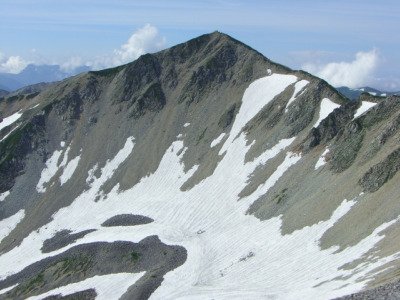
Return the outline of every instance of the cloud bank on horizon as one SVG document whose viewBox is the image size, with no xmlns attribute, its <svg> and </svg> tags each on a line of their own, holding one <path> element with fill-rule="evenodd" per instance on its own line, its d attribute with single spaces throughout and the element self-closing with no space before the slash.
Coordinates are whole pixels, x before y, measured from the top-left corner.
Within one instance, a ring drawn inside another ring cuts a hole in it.
<svg viewBox="0 0 400 300">
<path fill-rule="evenodd" d="M 368 52 L 357 52 L 354 60 L 350 62 L 332 62 L 325 64 L 316 64 L 311 62 L 304 64 L 302 68 L 306 71 L 319 77 L 325 80 L 332 85 L 336 87 L 345 86 L 352 88 L 362 87 L 373 83 L 377 79 L 374 79 L 374 72 L 378 66 L 379 58 L 377 50 L 374 49 Z"/>
<path fill-rule="evenodd" d="M 2 53 L 0 51 L 0 72 L 3 73 L 19 74 L 28 64 L 29 63 L 22 58 L 23 57 L 17 56 L 11 56 L 7 57 Z"/>
</svg>

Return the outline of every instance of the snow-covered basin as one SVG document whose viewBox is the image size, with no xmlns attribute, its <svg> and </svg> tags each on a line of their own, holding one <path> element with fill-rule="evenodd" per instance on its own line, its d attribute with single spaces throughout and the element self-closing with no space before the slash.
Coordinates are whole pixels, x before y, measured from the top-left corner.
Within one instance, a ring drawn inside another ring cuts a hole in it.
<svg viewBox="0 0 400 300">
<path fill-rule="evenodd" d="M 103 184 L 109 180 L 117 169 L 134 151 L 134 137 L 128 138 L 124 146 L 101 170 L 99 178 L 95 176 L 96 164 L 87 174 L 90 187 L 75 199 L 73 203 L 54 214 L 52 221 L 25 238 L 21 245 L 0 257 L 1 277 L 16 273 L 36 261 L 61 253 L 78 244 L 102 241 L 127 241 L 138 242 L 148 236 L 157 235 L 166 244 L 183 246 L 187 251 L 187 260 L 183 265 L 165 275 L 162 284 L 152 295 L 152 299 L 243 299 L 266 298 L 293 299 L 317 299 L 331 298 L 358 291 L 364 287 L 366 274 L 397 257 L 372 257 L 369 264 L 359 265 L 356 273 L 341 266 L 360 258 L 384 238 L 382 231 L 394 224 L 396 220 L 381 225 L 369 236 L 358 243 L 339 252 L 337 246 L 322 250 L 319 246 L 319 241 L 323 234 L 356 205 L 356 199 L 343 201 L 328 219 L 286 235 L 281 234 L 282 217 L 277 217 L 264 221 L 245 213 L 250 205 L 266 192 L 287 172 L 301 161 L 301 155 L 290 152 L 288 148 L 296 138 L 283 139 L 252 161 L 245 163 L 245 157 L 250 148 L 242 129 L 267 103 L 297 80 L 296 76 L 289 75 L 271 74 L 252 83 L 245 92 L 240 109 L 231 130 L 220 151 L 223 156 L 213 174 L 189 190 L 182 191 L 181 187 L 196 171 L 197 165 L 185 173 L 181 158 L 185 151 L 183 141 L 177 140 L 166 151 L 156 171 L 144 178 L 131 189 L 121 191 L 118 184 L 106 195 L 102 190 Z M 238 195 L 247 184 L 250 176 L 258 165 L 266 163 L 281 153 L 284 158 L 273 174 L 250 195 L 240 200 Z M 65 229 L 77 232 L 89 229 L 97 229 L 76 242 L 52 253 L 42 253 L 40 249 L 44 240 L 54 236 L 56 232 Z M 101 227 L 102 223 L 113 216 L 128 213 L 151 217 L 155 222 L 133 227 Z M 84 288 L 105 289 L 86 279 Z M 107 287 L 118 286 L 118 281 L 110 280 Z M 321 106 L 321 115 L 328 110 Z M 100 196 L 99 201 L 95 202 L 96 196 Z"/>
</svg>

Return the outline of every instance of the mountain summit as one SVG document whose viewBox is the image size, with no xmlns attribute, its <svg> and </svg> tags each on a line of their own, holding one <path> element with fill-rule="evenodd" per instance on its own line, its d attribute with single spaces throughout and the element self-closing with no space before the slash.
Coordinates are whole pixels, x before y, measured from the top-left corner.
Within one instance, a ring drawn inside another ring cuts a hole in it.
<svg viewBox="0 0 400 300">
<path fill-rule="evenodd" d="M 280 299 L 330 299 L 365 290 L 398 279 L 399 227 L 399 146 L 400 102 L 398 97 L 370 98 L 349 101 L 324 81 L 305 72 L 292 70 L 269 60 L 256 51 L 224 34 L 214 32 L 157 53 L 143 55 L 134 62 L 115 68 L 81 74 L 59 82 L 38 93 L 6 95 L 0 101 L 0 266 L 0 298 L 9 299 L 33 298 L 126 299 L 233 299 L 253 299 L 269 297 Z"/>
</svg>

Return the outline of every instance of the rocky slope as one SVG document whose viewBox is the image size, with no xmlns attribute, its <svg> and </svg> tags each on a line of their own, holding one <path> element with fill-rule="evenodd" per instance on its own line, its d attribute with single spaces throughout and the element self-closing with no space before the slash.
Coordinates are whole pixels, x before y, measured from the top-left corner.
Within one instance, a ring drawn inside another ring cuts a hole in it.
<svg viewBox="0 0 400 300">
<path fill-rule="evenodd" d="M 215 32 L 155 54 L 148 54 L 129 64 L 116 68 L 82 74 L 63 81 L 37 94 L 5 98 L 0 103 L 3 120 L 0 124 L 0 298 L 6 299 L 59 297 L 144 299 L 213 298 L 218 299 L 275 297 L 281 299 L 328 299 L 347 295 L 390 282 L 398 277 L 399 228 L 397 220 L 400 213 L 399 184 L 400 97 L 377 98 L 366 95 L 355 102 L 350 102 L 325 82 L 302 71 L 294 71 L 270 61 L 254 50 L 224 34 Z"/>
</svg>

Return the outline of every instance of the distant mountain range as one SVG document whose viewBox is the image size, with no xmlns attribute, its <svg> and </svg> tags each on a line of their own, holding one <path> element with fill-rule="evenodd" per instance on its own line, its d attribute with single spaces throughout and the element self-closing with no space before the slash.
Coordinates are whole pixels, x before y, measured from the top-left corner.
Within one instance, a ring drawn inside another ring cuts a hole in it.
<svg viewBox="0 0 400 300">
<path fill-rule="evenodd" d="M 39 65 L 29 64 L 24 70 L 17 74 L 4 73 L 0 73 L 0 90 L 10 91 L 14 91 L 23 87 L 43 82 L 51 82 L 58 81 L 77 74 L 91 70 L 86 66 L 82 66 L 75 69 L 69 72 L 63 71 L 59 65 Z"/>
<path fill-rule="evenodd" d="M 361 94 L 364 93 L 368 93 L 373 96 L 377 96 L 384 97 L 394 95 L 400 95 L 400 91 L 398 92 L 386 92 L 382 91 L 369 87 L 363 87 L 355 89 L 343 86 L 336 89 L 346 97 L 352 100 L 354 100 L 358 99 Z"/>
</svg>

